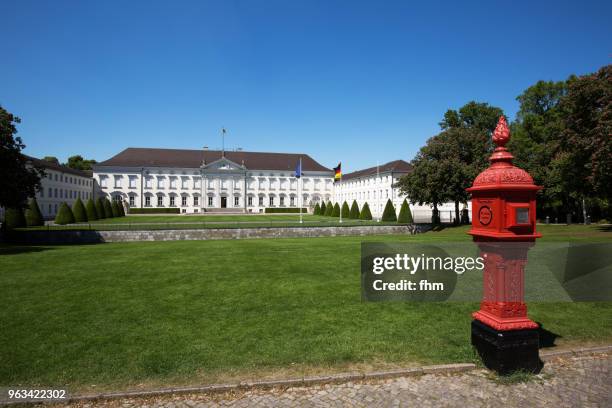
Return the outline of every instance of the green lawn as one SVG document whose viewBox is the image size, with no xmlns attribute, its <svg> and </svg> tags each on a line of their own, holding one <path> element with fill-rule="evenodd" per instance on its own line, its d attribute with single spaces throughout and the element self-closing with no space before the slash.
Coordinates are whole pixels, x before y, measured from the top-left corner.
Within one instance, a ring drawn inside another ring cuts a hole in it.
<svg viewBox="0 0 612 408">
<path fill-rule="evenodd" d="M 340 223 L 338 218 L 303 214 L 303 224 L 299 224 L 299 214 L 288 214 L 276 215 L 258 214 L 256 215 L 182 215 L 150 215 L 142 216 L 138 215 L 98 220 L 90 223 L 23 228 L 18 229 L 21 230 L 120 230 L 189 229 L 216 228 L 247 228 L 270 227 L 291 227 L 302 226 L 306 227 L 327 226 L 385 225 L 397 225 L 397 223 L 381 223 L 374 220 L 368 221 L 345 219 Z"/>
<path fill-rule="evenodd" d="M 394 236 L 224 241 L 186 241 L 65 246 L 0 246 L 0 385 L 67 386 L 73 391 L 212 382 L 230 378 L 248 378 L 258 375 L 292 375 L 319 370 L 332 371 L 353 368 L 472 361 L 474 357 L 469 343 L 471 312 L 477 309 L 478 303 L 363 303 L 360 298 L 359 255 L 361 240 L 391 242 L 469 240 L 465 228 L 452 228 L 415 236 Z M 560 337 L 556 343 L 612 343 L 612 305 L 608 303 L 544 303 L 530 305 L 530 316 Z M 597 226 L 585 227 L 541 226 L 546 240 L 611 240 L 612 232 Z"/>
</svg>

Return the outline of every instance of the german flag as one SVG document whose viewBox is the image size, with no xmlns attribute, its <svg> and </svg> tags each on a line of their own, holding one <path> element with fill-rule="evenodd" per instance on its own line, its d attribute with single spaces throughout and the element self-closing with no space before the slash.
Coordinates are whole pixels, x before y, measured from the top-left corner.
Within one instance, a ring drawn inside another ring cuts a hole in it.
<svg viewBox="0 0 612 408">
<path fill-rule="evenodd" d="M 333 169 L 335 174 L 334 177 L 334 182 L 340 181 L 342 177 L 341 165 L 341 161 L 336 168 Z"/>
</svg>

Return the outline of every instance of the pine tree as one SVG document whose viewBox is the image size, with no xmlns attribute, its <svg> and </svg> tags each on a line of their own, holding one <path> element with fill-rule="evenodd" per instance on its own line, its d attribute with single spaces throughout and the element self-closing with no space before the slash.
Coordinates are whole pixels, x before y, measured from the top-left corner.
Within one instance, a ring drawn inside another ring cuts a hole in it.
<svg viewBox="0 0 612 408">
<path fill-rule="evenodd" d="M 360 215 L 360 219 L 363 220 L 372 220 L 372 215 L 367 202 L 365 202 L 361 211 Z"/>
<path fill-rule="evenodd" d="M 334 217 L 339 217 L 340 215 L 340 207 L 338 203 L 335 203 L 333 207 L 332 213 L 331 216 Z"/>
<path fill-rule="evenodd" d="M 406 199 L 405 198 L 401 206 L 400 211 L 398 218 L 398 223 L 403 224 L 412 224 L 413 220 L 410 208 L 408 203 Z"/>
<path fill-rule="evenodd" d="M 116 200 L 113 200 L 111 204 L 112 216 L 114 217 L 118 217 L 120 216 L 120 212 L 118 204 Z"/>
<path fill-rule="evenodd" d="M 390 199 L 388 199 L 383 212 L 382 219 L 383 222 L 396 222 L 397 220 L 395 209 Z"/>
<path fill-rule="evenodd" d="M 345 201 L 342 206 L 341 210 L 342 218 L 346 219 L 350 218 L 350 210 L 348 205 L 346 201 Z"/>
<path fill-rule="evenodd" d="M 7 229 L 7 230 L 15 228 L 26 227 L 26 221 L 23 210 L 19 208 L 6 208 L 4 217 L 3 228 Z"/>
<path fill-rule="evenodd" d="M 88 222 L 94 221 L 98 219 L 96 208 L 94 201 L 90 198 L 87 203 L 86 205 L 86 209 L 87 221 L 90 221 Z"/>
<path fill-rule="evenodd" d="M 106 213 L 104 204 L 105 200 L 104 198 L 100 197 L 96 202 L 96 209 L 97 219 L 102 219 L 106 218 Z"/>
<path fill-rule="evenodd" d="M 80 198 L 77 198 L 77 199 L 73 205 L 72 211 L 74 216 L 75 222 L 87 222 L 87 213 L 85 207 L 82 202 Z"/>
<path fill-rule="evenodd" d="M 357 200 L 354 200 L 351 206 L 349 217 L 351 219 L 359 219 L 360 217 L 360 212 L 359 207 L 356 201 Z"/>
<path fill-rule="evenodd" d="M 324 216 L 326 212 L 326 206 L 325 202 L 322 202 L 321 205 L 319 215 Z"/>
<path fill-rule="evenodd" d="M 56 224 L 61 225 L 70 224 L 75 222 L 74 216 L 71 209 L 70 208 L 65 202 L 62 202 L 60 206 L 59 210 L 56 216 L 55 221 Z"/>
<path fill-rule="evenodd" d="M 328 202 L 326 206 L 326 210 L 324 215 L 327 216 L 332 216 L 333 210 L 333 206 L 331 202 Z"/>
<path fill-rule="evenodd" d="M 25 218 L 27 226 L 40 226 L 44 225 L 44 220 L 36 199 L 30 199 L 28 207 L 25 212 Z"/>
<path fill-rule="evenodd" d="M 316 203 L 314 208 L 313 215 L 320 215 L 321 208 L 319 204 L 320 203 Z"/>
<path fill-rule="evenodd" d="M 114 215 L 113 214 L 111 202 L 107 199 L 104 199 L 103 202 L 103 206 L 104 210 L 105 218 L 113 218 Z"/>
</svg>

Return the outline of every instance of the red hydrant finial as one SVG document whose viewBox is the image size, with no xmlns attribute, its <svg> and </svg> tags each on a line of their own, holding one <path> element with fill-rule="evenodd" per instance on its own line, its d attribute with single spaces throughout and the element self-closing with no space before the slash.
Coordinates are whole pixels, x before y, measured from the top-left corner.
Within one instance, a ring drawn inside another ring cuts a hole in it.
<svg viewBox="0 0 612 408">
<path fill-rule="evenodd" d="M 499 119 L 495 130 L 494 130 L 492 138 L 494 143 L 499 147 L 503 147 L 509 141 L 510 137 L 510 131 L 508 127 L 504 116 L 502 115 Z"/>
</svg>

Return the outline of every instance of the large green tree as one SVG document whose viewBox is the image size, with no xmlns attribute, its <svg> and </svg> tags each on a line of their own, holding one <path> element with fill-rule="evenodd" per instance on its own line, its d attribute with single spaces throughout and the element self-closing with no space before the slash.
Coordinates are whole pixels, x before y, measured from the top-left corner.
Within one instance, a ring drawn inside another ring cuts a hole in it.
<svg viewBox="0 0 612 408">
<path fill-rule="evenodd" d="M 92 170 L 93 165 L 98 162 L 95 160 L 88 160 L 84 159 L 81 155 L 75 155 L 68 158 L 66 165 L 71 168 L 78 170 Z"/>
<path fill-rule="evenodd" d="M 488 104 L 474 101 L 471 101 L 466 104 L 457 110 L 448 109 L 444 116 L 443 120 L 439 123 L 440 127 L 444 130 L 452 128 L 468 128 L 482 130 L 489 134 L 495 129 L 498 119 L 503 113 L 502 109 Z"/>
<path fill-rule="evenodd" d="M 44 170 L 39 167 L 33 166 L 21 152 L 25 147 L 20 137 L 14 136 L 17 133 L 16 124 L 20 123 L 20 119 L 10 113 L 0 106 L 0 207 L 23 209 L 26 205 L 29 197 L 34 197 L 36 192 L 41 188 L 40 180 L 44 175 Z"/>
</svg>

